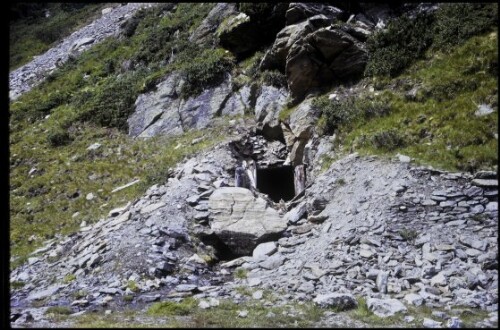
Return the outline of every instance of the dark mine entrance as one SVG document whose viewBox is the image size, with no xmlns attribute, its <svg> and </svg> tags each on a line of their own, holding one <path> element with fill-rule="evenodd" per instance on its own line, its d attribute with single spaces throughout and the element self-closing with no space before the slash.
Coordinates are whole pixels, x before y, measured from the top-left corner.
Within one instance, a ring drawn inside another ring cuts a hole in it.
<svg viewBox="0 0 500 330">
<path fill-rule="evenodd" d="M 281 198 L 285 201 L 289 201 L 295 196 L 294 179 L 294 170 L 293 166 L 281 166 L 283 167 L 261 169 L 257 169 L 257 189 L 261 192 L 269 195 L 269 197 L 275 202 L 279 202 Z"/>
</svg>

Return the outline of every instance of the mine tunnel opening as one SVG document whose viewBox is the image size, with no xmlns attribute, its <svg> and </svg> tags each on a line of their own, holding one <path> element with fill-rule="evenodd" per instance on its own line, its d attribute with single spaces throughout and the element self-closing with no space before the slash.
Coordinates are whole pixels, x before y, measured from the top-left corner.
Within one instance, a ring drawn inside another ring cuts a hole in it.
<svg viewBox="0 0 500 330">
<path fill-rule="evenodd" d="M 274 202 L 278 202 L 282 199 L 285 201 L 289 201 L 295 196 L 294 175 L 294 166 L 279 166 L 281 167 L 267 168 L 257 168 L 257 180 L 256 184 L 259 191 L 268 195 Z"/>
</svg>

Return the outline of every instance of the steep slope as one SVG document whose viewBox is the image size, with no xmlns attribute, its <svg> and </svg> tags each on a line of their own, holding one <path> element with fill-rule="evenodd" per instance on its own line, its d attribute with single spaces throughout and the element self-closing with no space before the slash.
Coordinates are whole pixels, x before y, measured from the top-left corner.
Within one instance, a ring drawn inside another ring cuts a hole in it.
<svg viewBox="0 0 500 330">
<path fill-rule="evenodd" d="M 166 325 L 214 326 L 283 325 L 403 326 L 460 325 L 493 327 L 497 324 L 498 192 L 497 167 L 498 111 L 496 70 L 498 65 L 496 4 L 337 4 L 179 4 L 162 4 L 139 11 L 124 23 L 110 26 L 117 38 L 104 40 L 58 68 L 41 83 L 11 103 L 11 321 L 16 325 L 89 325 L 97 317 L 105 322 L 124 322 L 108 314 L 133 315 L 136 323 L 162 321 Z"/>
</svg>

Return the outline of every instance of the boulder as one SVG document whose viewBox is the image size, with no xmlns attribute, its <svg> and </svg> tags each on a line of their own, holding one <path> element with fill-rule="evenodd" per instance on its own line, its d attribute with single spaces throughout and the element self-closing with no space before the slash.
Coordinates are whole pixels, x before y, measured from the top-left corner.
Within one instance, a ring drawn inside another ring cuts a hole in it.
<svg viewBox="0 0 500 330">
<path fill-rule="evenodd" d="M 314 31 L 314 27 L 307 21 L 305 21 L 300 23 L 286 26 L 277 34 L 276 39 L 270 50 L 266 52 L 260 63 L 260 70 L 268 70 L 277 69 L 280 71 L 284 72 L 285 68 L 287 54 L 294 43 Z"/>
<path fill-rule="evenodd" d="M 306 203 L 304 201 L 284 215 L 286 219 L 288 223 L 293 224 L 297 223 L 301 218 L 303 218 L 307 211 Z"/>
<path fill-rule="evenodd" d="M 338 27 L 330 26 L 329 27 L 321 28 L 309 34 L 304 38 L 299 40 L 293 44 L 289 51 L 286 61 L 286 73 L 288 84 L 292 98 L 296 101 L 302 100 L 308 91 L 316 87 L 333 82 L 335 80 L 351 80 L 360 77 L 364 69 L 368 58 L 366 49 L 364 44 L 354 37 Z"/>
<path fill-rule="evenodd" d="M 313 299 L 313 303 L 314 302 L 321 307 L 326 308 L 334 308 L 337 310 L 342 311 L 355 308 L 357 307 L 357 302 L 354 296 L 350 294 L 344 293 L 329 293 L 331 294 L 319 295 Z"/>
<path fill-rule="evenodd" d="M 386 317 L 391 316 L 399 312 L 404 312 L 408 310 L 399 300 L 395 299 L 386 299 L 368 298 L 367 301 L 367 305 L 370 310 L 376 315 L 380 317 Z"/>
<path fill-rule="evenodd" d="M 268 206 L 266 201 L 259 197 L 254 197 L 251 191 L 247 189 L 238 187 L 223 187 L 215 190 L 209 199 L 208 206 L 213 218 L 210 226 L 213 231 L 229 248 L 236 255 L 249 255 L 257 245 L 262 242 L 279 236 L 287 227 L 286 220 L 279 216 L 279 212 Z"/>
<path fill-rule="evenodd" d="M 219 38 L 220 44 L 224 48 L 229 50 L 236 55 L 246 55 L 254 49 L 256 42 L 256 37 L 253 25 L 250 21 L 250 17 L 244 13 L 240 13 L 225 19 L 219 27 L 216 34 Z"/>
</svg>

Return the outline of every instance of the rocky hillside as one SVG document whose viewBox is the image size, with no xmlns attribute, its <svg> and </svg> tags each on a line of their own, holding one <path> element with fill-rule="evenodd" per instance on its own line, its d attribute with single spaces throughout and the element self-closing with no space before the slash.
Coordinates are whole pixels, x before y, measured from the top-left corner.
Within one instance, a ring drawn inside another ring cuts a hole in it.
<svg viewBox="0 0 500 330">
<path fill-rule="evenodd" d="M 78 8 L 82 23 L 71 33 L 61 34 L 46 52 L 10 72 L 10 325 L 15 327 L 132 326 L 244 327 L 249 326 L 302 326 L 491 327 L 498 326 L 498 93 L 497 4 L 372 4 L 341 1 L 337 5 L 317 3 L 186 3 L 89 5 Z M 64 22 L 64 7 L 13 6 L 18 19 L 12 24 L 11 43 L 34 20 L 48 26 Z M 21 40 L 50 40 L 36 32 Z M 20 48 L 16 61 L 30 56 Z"/>
</svg>

